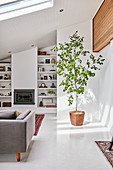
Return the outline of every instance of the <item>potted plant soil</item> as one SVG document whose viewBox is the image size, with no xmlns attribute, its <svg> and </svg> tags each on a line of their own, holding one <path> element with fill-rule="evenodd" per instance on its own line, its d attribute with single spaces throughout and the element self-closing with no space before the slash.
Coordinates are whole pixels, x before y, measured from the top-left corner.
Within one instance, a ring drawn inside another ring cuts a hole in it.
<svg viewBox="0 0 113 170">
<path fill-rule="evenodd" d="M 58 61 L 54 62 L 57 67 L 57 74 L 63 78 L 59 86 L 63 86 L 63 92 L 67 92 L 68 96 L 69 96 L 68 99 L 69 105 L 72 105 L 73 101 L 76 100 L 75 110 L 74 111 L 70 111 L 70 117 L 72 125 L 78 126 L 82 125 L 84 120 L 84 116 L 85 112 L 83 111 L 78 111 L 78 99 L 79 95 L 84 93 L 85 89 L 85 88 L 88 84 L 88 80 L 91 78 L 95 77 L 95 74 L 97 70 L 100 70 L 100 65 L 103 65 L 105 59 L 100 55 L 96 57 L 88 51 L 84 50 L 84 44 L 83 46 L 84 39 L 85 38 L 78 35 L 78 31 L 76 31 L 73 35 L 69 37 L 69 41 L 67 42 L 62 43 L 64 44 L 59 43 L 58 47 L 56 46 L 51 50 L 54 51 L 58 52 Z"/>
</svg>

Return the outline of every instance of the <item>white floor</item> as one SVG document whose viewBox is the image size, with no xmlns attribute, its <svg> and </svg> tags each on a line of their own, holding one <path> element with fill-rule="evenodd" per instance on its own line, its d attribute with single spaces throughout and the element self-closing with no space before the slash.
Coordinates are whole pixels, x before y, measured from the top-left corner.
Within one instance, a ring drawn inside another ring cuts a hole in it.
<svg viewBox="0 0 113 170">
<path fill-rule="evenodd" d="M 113 134 L 111 132 L 107 132 L 106 128 L 92 126 L 86 127 L 85 126 L 81 128 L 79 127 L 72 127 L 64 122 L 57 122 L 56 116 L 54 114 L 46 115 L 43 121 L 42 125 L 38 134 L 35 138 L 34 136 L 28 151 L 25 153 L 21 154 L 21 162 L 16 162 L 16 159 L 14 154 L 0 154 L 0 170 L 112 170 L 112 167 L 103 155 L 97 146 L 94 141 L 99 140 L 110 140 Z"/>
</svg>

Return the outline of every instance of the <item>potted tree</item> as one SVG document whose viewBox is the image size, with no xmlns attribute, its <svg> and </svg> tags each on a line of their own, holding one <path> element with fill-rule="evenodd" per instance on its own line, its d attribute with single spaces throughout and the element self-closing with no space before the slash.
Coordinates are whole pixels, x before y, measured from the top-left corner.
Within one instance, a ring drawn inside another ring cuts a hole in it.
<svg viewBox="0 0 113 170">
<path fill-rule="evenodd" d="M 78 31 L 76 31 L 73 35 L 69 37 L 69 42 L 64 42 L 62 45 L 60 42 L 58 47 L 56 46 L 52 49 L 50 50 L 58 52 L 58 58 L 59 58 L 55 63 L 55 64 L 57 68 L 57 73 L 58 75 L 63 77 L 63 79 L 60 84 L 59 86 L 63 86 L 63 92 L 67 92 L 68 96 L 69 96 L 68 99 L 69 105 L 72 105 L 73 101 L 76 100 L 75 110 L 74 111 L 70 111 L 70 115 L 71 123 L 76 126 L 82 125 L 83 124 L 84 116 L 84 111 L 78 111 L 78 98 L 80 94 L 83 94 L 90 78 L 95 77 L 95 74 L 97 70 L 100 70 L 100 65 L 102 65 L 103 64 L 105 59 L 100 55 L 96 57 L 88 51 L 84 50 L 84 44 L 83 46 L 84 39 L 85 38 L 78 35 Z"/>
</svg>

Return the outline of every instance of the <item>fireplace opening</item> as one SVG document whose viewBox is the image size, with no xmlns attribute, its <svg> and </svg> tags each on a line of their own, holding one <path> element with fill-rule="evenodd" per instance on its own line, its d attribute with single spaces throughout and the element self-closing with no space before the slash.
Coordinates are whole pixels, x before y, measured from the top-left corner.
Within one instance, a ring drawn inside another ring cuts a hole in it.
<svg viewBox="0 0 113 170">
<path fill-rule="evenodd" d="M 34 101 L 34 94 L 35 90 L 33 89 L 15 89 L 14 92 L 14 104 L 20 104 L 18 105 L 22 104 L 20 105 L 25 104 L 35 104 Z"/>
</svg>

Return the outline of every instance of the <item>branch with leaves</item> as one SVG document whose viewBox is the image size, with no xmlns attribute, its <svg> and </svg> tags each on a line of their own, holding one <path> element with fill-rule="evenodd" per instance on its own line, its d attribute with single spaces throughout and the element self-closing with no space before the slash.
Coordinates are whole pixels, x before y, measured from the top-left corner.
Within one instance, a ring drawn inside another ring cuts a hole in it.
<svg viewBox="0 0 113 170">
<path fill-rule="evenodd" d="M 105 59 L 100 55 L 97 57 L 96 57 L 88 51 L 84 50 L 83 41 L 84 43 L 84 37 L 80 37 L 78 34 L 78 31 L 76 31 L 73 35 L 69 37 L 70 41 L 68 42 L 64 42 L 64 44 L 59 43 L 59 47 L 55 46 L 52 50 L 58 52 L 59 61 L 56 61 L 55 65 L 57 66 L 57 73 L 59 76 L 63 76 L 63 79 L 59 86 L 63 86 L 63 92 L 67 92 L 69 95 L 68 101 L 70 106 L 73 103 L 74 99 L 74 93 L 76 93 L 76 112 L 77 110 L 77 101 L 79 94 L 83 94 L 88 82 L 89 78 L 94 77 L 95 75 L 96 70 L 100 70 L 100 65 L 103 65 Z"/>
</svg>

